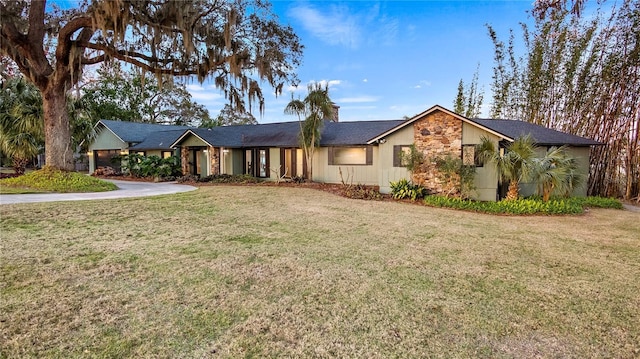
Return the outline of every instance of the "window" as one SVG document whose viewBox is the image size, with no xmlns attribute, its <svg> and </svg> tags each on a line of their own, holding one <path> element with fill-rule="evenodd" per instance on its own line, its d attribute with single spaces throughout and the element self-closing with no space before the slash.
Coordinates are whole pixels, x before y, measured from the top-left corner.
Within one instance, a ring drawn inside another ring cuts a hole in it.
<svg viewBox="0 0 640 359">
<path fill-rule="evenodd" d="M 259 170 L 258 177 L 268 177 L 268 153 L 266 149 L 260 149 L 258 153 Z"/>
<path fill-rule="evenodd" d="M 173 151 L 162 151 L 161 156 L 161 158 L 165 159 L 166 158 L 172 157 L 173 155 Z"/>
<path fill-rule="evenodd" d="M 120 150 L 94 150 L 94 154 L 95 168 L 104 167 L 113 167 L 117 172 L 121 170 Z"/>
<path fill-rule="evenodd" d="M 393 167 L 405 167 L 407 164 L 407 158 L 411 153 L 411 145 L 393 145 Z"/>
<path fill-rule="evenodd" d="M 467 166 L 471 166 L 482 167 L 483 165 L 479 160 L 478 156 L 476 156 L 476 145 L 463 145 L 462 150 L 462 157 L 463 165 Z"/>
<path fill-rule="evenodd" d="M 373 155 L 372 146 L 360 146 L 356 147 L 329 147 L 329 165 L 372 165 L 373 159 Z"/>
</svg>

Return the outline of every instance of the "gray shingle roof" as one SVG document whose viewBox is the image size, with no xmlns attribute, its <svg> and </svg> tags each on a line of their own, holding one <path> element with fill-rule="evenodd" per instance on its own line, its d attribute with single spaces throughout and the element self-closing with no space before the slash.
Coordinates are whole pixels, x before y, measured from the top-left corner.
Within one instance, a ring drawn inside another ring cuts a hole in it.
<svg viewBox="0 0 640 359">
<path fill-rule="evenodd" d="M 135 145 L 130 147 L 130 149 L 137 150 L 170 150 L 172 145 L 174 141 L 182 135 L 186 131 L 183 129 L 178 129 L 176 130 L 162 131 L 154 132 L 150 133 L 143 141 Z"/>
<path fill-rule="evenodd" d="M 217 146 L 236 148 L 247 147 L 299 147 L 298 135 L 300 131 L 300 126 L 298 122 L 284 122 L 279 123 L 215 127 L 211 129 L 192 129 L 192 132 L 210 144 Z M 363 145 L 375 136 L 396 126 L 403 121 L 371 121 L 349 122 L 325 122 L 320 141 L 321 146 L 338 146 Z"/>
<path fill-rule="evenodd" d="M 501 134 L 509 138 L 514 139 L 530 134 L 537 145 L 544 146 L 559 146 L 563 145 L 580 146 L 600 145 L 601 143 L 590 139 L 558 131 L 527 122 L 515 120 L 493 119 L 471 119 L 469 120 Z"/>
<path fill-rule="evenodd" d="M 132 143 L 142 143 L 150 134 L 162 131 L 175 130 L 182 130 L 183 132 L 191 127 L 185 126 L 172 126 L 157 124 L 140 123 L 124 121 L 106 120 L 102 120 L 98 121 L 107 127 L 125 142 Z"/>
</svg>

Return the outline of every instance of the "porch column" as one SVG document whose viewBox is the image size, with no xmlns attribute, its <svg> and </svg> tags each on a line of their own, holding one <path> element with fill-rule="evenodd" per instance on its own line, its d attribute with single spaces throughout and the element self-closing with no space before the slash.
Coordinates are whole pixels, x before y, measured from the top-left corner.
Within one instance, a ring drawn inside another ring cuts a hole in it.
<svg viewBox="0 0 640 359">
<path fill-rule="evenodd" d="M 209 145 L 208 150 L 210 161 L 210 174 L 213 175 L 219 175 L 220 173 L 219 158 L 219 148 L 215 148 L 210 146 Z"/>
<path fill-rule="evenodd" d="M 189 157 L 189 151 L 188 147 L 184 146 L 180 146 L 180 152 L 181 164 L 182 174 L 185 175 L 189 174 L 189 163 L 188 165 Z"/>
</svg>

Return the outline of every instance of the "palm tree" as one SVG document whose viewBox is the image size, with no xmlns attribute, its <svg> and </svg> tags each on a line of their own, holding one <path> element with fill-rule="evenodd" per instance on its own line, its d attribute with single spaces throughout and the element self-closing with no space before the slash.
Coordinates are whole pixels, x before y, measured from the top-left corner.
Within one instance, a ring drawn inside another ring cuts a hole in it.
<svg viewBox="0 0 640 359">
<path fill-rule="evenodd" d="M 583 176 L 579 173 L 576 159 L 570 156 L 566 150 L 566 146 L 560 147 L 553 147 L 548 150 L 544 157 L 536 159 L 536 163 L 534 177 L 534 181 L 538 183 L 538 194 L 542 196 L 544 202 L 548 201 L 552 193 L 557 193 L 563 196 L 568 196 L 579 183 L 583 180 Z"/>
<path fill-rule="evenodd" d="M 26 82 L 23 77 L 9 79 L 0 86 L 0 150 L 6 155 L 12 159 L 15 173 L 19 175 L 24 174 L 26 166 L 32 158 L 40 153 L 44 141 L 43 114 L 42 99 L 38 90 L 32 85 Z"/>
<path fill-rule="evenodd" d="M 308 95 L 303 99 L 294 99 L 292 94 L 291 100 L 284 110 L 285 114 L 297 115 L 300 126 L 300 141 L 304 150 L 308 172 L 308 180 L 313 181 L 313 157 L 316 149 L 319 145 L 321 136 L 321 131 L 324 120 L 331 117 L 333 113 L 333 104 L 328 93 L 328 85 L 323 86 L 318 83 L 308 85 Z"/>
<path fill-rule="evenodd" d="M 536 149 L 531 136 L 527 135 L 519 138 L 514 141 L 506 147 L 503 153 L 496 149 L 494 142 L 484 136 L 481 143 L 478 147 L 478 158 L 484 163 L 489 162 L 495 164 L 497 170 L 500 183 L 509 182 L 506 200 L 514 200 L 518 198 L 519 194 L 519 183 L 523 181 L 528 181 L 533 177 L 535 166 L 534 158 Z"/>
</svg>

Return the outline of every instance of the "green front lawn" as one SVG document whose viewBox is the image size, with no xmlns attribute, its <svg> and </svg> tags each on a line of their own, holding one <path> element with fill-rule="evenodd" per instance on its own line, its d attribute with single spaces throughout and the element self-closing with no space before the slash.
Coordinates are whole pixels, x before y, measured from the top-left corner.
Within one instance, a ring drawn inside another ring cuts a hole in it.
<svg viewBox="0 0 640 359">
<path fill-rule="evenodd" d="M 182 194 L 137 199 L 8 205 L 0 205 L 0 358 L 112 357 L 129 358 L 149 357 L 172 358 L 305 357 L 422 358 L 426 357 L 525 358 L 541 357 L 576 358 L 632 358 L 640 355 L 640 219 L 635 212 L 596 208 L 581 216 L 504 217 L 397 203 L 353 200 L 314 190 L 271 186 L 213 186 Z"/>
</svg>

